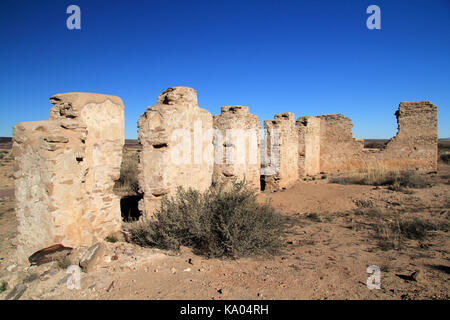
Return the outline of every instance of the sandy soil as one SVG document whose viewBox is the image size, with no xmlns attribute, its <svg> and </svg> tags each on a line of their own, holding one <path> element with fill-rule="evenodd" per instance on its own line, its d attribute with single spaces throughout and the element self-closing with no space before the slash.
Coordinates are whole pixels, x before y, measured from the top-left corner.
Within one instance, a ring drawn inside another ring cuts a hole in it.
<svg viewBox="0 0 450 320">
<path fill-rule="evenodd" d="M 407 215 L 420 216 L 439 223 L 449 223 L 449 202 L 450 166 L 441 164 L 438 173 L 427 177 L 433 183 L 432 187 L 414 190 L 408 194 L 381 187 L 331 184 L 328 180 L 320 177 L 313 181 L 300 182 L 287 190 L 274 193 L 261 193 L 259 197 L 261 201 L 271 200 L 273 206 L 289 217 L 290 226 L 282 241 L 286 244 L 278 256 L 250 258 L 235 260 L 207 259 L 195 255 L 186 247 L 177 253 L 139 247 L 125 242 L 105 243 L 106 251 L 95 272 L 81 274 L 81 289 L 68 290 L 65 279 L 66 270 L 59 267 L 56 262 L 33 267 L 17 265 L 15 254 L 17 227 L 14 210 L 12 167 L 10 161 L 3 161 L 0 170 L 0 281 L 7 282 L 7 288 L 0 296 L 2 300 L 18 284 L 23 283 L 28 287 L 20 299 L 449 299 L 450 293 L 450 242 L 447 230 L 436 230 L 426 240 L 407 240 L 401 250 L 392 249 L 383 252 L 373 232 L 373 218 L 356 213 L 355 209 L 369 205 Z M 381 290 L 369 290 L 366 285 L 367 276 L 366 269 L 370 264 L 381 267 Z M 415 281 L 407 277 L 418 269 L 422 276 Z M 110 260 L 113 255 L 118 260 Z"/>
</svg>

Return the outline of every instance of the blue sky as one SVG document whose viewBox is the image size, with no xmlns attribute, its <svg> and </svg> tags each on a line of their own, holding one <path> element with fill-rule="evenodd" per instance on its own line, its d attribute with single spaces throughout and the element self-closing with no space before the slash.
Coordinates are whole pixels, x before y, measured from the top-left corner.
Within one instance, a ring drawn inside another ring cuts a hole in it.
<svg viewBox="0 0 450 320">
<path fill-rule="evenodd" d="M 137 120 L 147 107 L 155 104 L 157 95 L 166 88 L 173 86 L 189 86 L 198 90 L 199 105 L 214 114 L 220 113 L 220 106 L 237 104 L 249 106 L 251 112 L 258 115 L 261 121 L 273 118 L 274 113 L 290 111 L 298 116 L 340 113 L 352 118 L 354 135 L 359 138 L 390 138 L 396 134 L 397 127 L 394 113 L 401 101 L 429 100 L 438 106 L 439 138 L 450 137 L 450 0 L 373 0 L 309 1 L 197 0 L 145 1 L 55 0 L 49 1 L 1 0 L 0 8 L 0 136 L 12 136 L 12 126 L 21 121 L 48 120 L 49 97 L 56 93 L 80 91 L 119 95 L 124 102 L 126 138 L 137 138 Z M 76 3 L 81 9 L 81 30 L 67 30 L 66 25 L 66 7 Z M 381 9 L 381 30 L 368 30 L 366 7 L 376 3 Z"/>
</svg>

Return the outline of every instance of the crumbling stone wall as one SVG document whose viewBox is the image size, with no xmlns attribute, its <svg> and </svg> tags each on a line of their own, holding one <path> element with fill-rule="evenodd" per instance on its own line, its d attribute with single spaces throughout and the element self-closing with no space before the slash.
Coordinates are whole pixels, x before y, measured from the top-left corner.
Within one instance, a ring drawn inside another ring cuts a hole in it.
<svg viewBox="0 0 450 320">
<path fill-rule="evenodd" d="M 299 155 L 298 163 L 299 167 L 299 177 L 303 177 L 309 175 L 314 175 L 320 173 L 320 157 L 321 147 L 320 138 L 321 122 L 320 118 L 308 116 L 306 117 L 301 117 L 297 120 L 296 125 L 298 127 L 299 135 L 298 155 Z"/>
<path fill-rule="evenodd" d="M 332 114 L 319 116 L 320 122 L 320 171 L 325 172 L 355 171 L 366 168 L 366 164 L 363 153 L 364 143 L 363 139 L 357 139 L 353 137 L 352 130 L 353 125 L 351 119 L 339 114 Z"/>
<path fill-rule="evenodd" d="M 316 174 L 320 172 L 333 173 L 373 169 L 394 170 L 412 170 L 433 171 L 437 170 L 437 161 L 438 157 L 437 144 L 438 135 L 437 130 L 437 107 L 428 101 L 420 101 L 418 102 L 401 102 L 396 113 L 398 128 L 398 134 L 388 142 L 382 150 L 364 149 L 364 140 L 354 138 L 352 132 L 353 125 L 350 119 L 342 115 L 336 114 L 311 117 L 302 117 L 297 120 L 297 125 L 299 129 L 299 176 Z"/>
<path fill-rule="evenodd" d="M 293 113 L 287 112 L 276 114 L 273 120 L 268 120 L 264 121 L 264 126 L 266 141 L 267 162 L 263 164 L 262 177 L 262 189 L 267 190 L 279 190 L 288 187 L 297 181 L 299 177 L 298 155 L 299 137 L 298 129 L 295 125 L 295 117 Z"/>
<path fill-rule="evenodd" d="M 256 191 L 260 191 L 260 184 L 261 166 L 259 145 L 260 143 L 260 123 L 259 119 L 256 115 L 250 114 L 248 106 L 225 106 L 221 108 L 221 114 L 213 117 L 214 136 L 213 140 L 215 151 L 215 156 L 213 176 L 213 181 L 219 183 L 225 183 L 233 180 L 240 181 L 245 180 L 250 188 Z"/>
<path fill-rule="evenodd" d="M 417 102 L 401 102 L 398 109 L 395 114 L 397 118 L 398 128 L 397 135 L 386 144 L 385 148 L 375 155 L 377 163 L 380 163 L 385 169 L 398 170 L 417 170 L 429 172 L 437 170 L 438 152 L 438 134 L 437 107 L 429 101 L 419 101 Z"/>
<path fill-rule="evenodd" d="M 167 89 L 158 96 L 157 104 L 148 108 L 138 121 L 138 138 L 143 148 L 140 154 L 139 173 L 139 183 L 144 195 L 143 199 L 140 203 L 140 209 L 146 217 L 152 215 L 159 206 L 162 196 L 172 194 L 178 186 L 200 190 L 205 190 L 211 185 L 213 169 L 214 151 L 212 142 L 213 130 L 213 119 L 211 114 L 198 106 L 196 90 L 188 87 L 173 87 Z"/>
<path fill-rule="evenodd" d="M 119 97 L 87 93 L 71 93 L 52 96 L 50 100 L 54 105 L 50 112 L 50 121 L 25 122 L 17 124 L 13 129 L 13 153 L 15 157 L 15 189 L 17 201 L 16 211 L 19 223 L 19 240 L 18 249 L 19 255 L 22 259 L 42 248 L 59 243 L 67 246 L 90 245 L 120 230 L 121 225 L 120 200 L 112 191 L 115 180 L 119 179 L 124 138 L 123 103 Z"/>
</svg>

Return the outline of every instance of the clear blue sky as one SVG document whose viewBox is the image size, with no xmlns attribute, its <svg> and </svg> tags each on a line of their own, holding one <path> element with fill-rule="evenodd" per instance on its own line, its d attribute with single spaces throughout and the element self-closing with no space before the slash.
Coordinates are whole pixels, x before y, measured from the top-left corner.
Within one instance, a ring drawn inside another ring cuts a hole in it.
<svg viewBox="0 0 450 320">
<path fill-rule="evenodd" d="M 189 86 L 198 90 L 199 105 L 214 114 L 219 114 L 221 105 L 245 104 L 262 120 L 271 119 L 275 113 L 290 111 L 297 116 L 341 113 L 353 119 L 353 134 L 359 138 L 389 138 L 395 135 L 397 127 L 394 113 L 400 101 L 429 100 L 438 106 L 440 138 L 450 137 L 450 0 L 333 0 L 297 1 L 231 0 L 170 0 L 146 1 L 54 0 L 50 1 L 0 0 L 0 136 L 11 136 L 13 124 L 23 121 L 47 120 L 50 107 L 49 97 L 56 93 L 80 91 L 119 95 L 125 103 L 126 138 L 137 138 L 137 120 L 147 107 L 154 104 L 159 93 L 170 86 Z M 81 30 L 67 30 L 66 25 L 66 9 L 71 3 L 81 7 Z M 366 7 L 376 3 L 381 9 L 381 30 L 366 29 Z"/>
</svg>

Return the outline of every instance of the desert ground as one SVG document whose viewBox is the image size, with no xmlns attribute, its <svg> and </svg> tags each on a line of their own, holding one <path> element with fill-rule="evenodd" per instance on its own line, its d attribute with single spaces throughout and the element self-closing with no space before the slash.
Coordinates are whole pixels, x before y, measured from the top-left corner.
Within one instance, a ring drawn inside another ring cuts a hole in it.
<svg viewBox="0 0 450 320">
<path fill-rule="evenodd" d="M 437 173 L 421 174 L 428 184 L 422 188 L 396 188 L 381 186 L 332 183 L 334 177 L 323 174 L 300 181 L 290 188 L 277 192 L 262 192 L 257 196 L 261 202 L 268 201 L 286 217 L 287 230 L 283 237 L 283 246 L 280 253 L 274 256 L 264 256 L 236 259 L 209 259 L 196 255 L 188 248 L 184 247 L 178 252 L 139 247 L 122 239 L 105 241 L 102 257 L 92 271 L 81 273 L 80 289 L 69 289 L 66 284 L 68 274 L 60 263 L 53 262 L 35 266 L 18 265 L 15 258 L 17 227 L 14 193 L 13 162 L 8 143 L 4 143 L 0 153 L 0 299 L 154 299 L 207 299 L 211 300 L 234 299 L 393 299 L 398 300 L 421 299 L 450 299 L 450 242 L 448 230 L 450 223 L 450 165 L 440 159 Z M 393 231 L 398 221 L 413 221 L 417 218 L 433 226 L 418 235 L 413 232 L 398 238 Z M 366 284 L 368 276 L 366 270 L 372 264 L 381 268 L 381 289 L 369 290 Z M 440 142 L 440 155 L 450 153 L 450 142 Z M 125 148 L 125 157 L 133 158 L 137 151 L 134 145 Z M 10 293 L 19 285 L 23 294 Z M 370 141 L 372 147 L 381 141 Z M 121 196 L 127 193 L 123 190 L 117 190 Z"/>
</svg>

